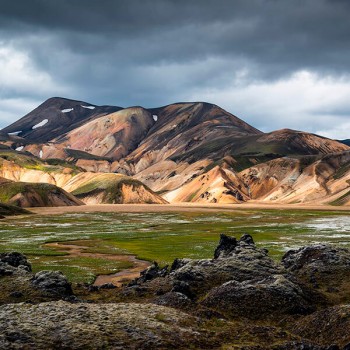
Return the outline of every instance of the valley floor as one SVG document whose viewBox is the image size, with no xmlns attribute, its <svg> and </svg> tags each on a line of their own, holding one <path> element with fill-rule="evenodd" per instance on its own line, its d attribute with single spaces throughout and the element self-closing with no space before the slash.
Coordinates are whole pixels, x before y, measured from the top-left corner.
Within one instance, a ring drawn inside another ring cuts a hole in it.
<svg viewBox="0 0 350 350">
<path fill-rule="evenodd" d="M 194 203 L 162 204 L 107 204 L 91 205 L 77 206 L 51 207 L 29 208 L 33 212 L 42 215 L 46 215 L 61 214 L 75 212 L 156 212 L 198 212 L 229 211 L 249 209 L 263 209 L 304 210 L 338 211 L 346 211 L 350 212 L 350 206 L 313 205 L 293 204 L 270 204 L 259 202 L 251 202 L 242 204 L 202 204 Z"/>
</svg>

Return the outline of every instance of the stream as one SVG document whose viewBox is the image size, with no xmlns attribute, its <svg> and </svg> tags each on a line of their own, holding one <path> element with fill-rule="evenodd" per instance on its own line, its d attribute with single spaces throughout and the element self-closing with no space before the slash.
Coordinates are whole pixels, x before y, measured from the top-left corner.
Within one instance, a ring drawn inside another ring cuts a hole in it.
<svg viewBox="0 0 350 350">
<path fill-rule="evenodd" d="M 68 256 L 75 257 L 82 257 L 101 258 L 109 260 L 120 261 L 127 261 L 132 263 L 134 265 L 132 267 L 122 270 L 117 273 L 105 275 L 98 275 L 94 281 L 93 285 L 100 286 L 107 283 L 111 283 L 118 287 L 122 286 L 123 284 L 132 280 L 140 276 L 140 272 L 144 270 L 151 265 L 148 261 L 137 259 L 134 255 L 112 254 L 93 253 L 83 252 L 90 247 L 79 245 L 67 244 L 60 242 L 55 242 L 53 243 L 47 243 L 43 245 L 49 247 L 56 249 L 61 252 L 67 253 Z"/>
</svg>

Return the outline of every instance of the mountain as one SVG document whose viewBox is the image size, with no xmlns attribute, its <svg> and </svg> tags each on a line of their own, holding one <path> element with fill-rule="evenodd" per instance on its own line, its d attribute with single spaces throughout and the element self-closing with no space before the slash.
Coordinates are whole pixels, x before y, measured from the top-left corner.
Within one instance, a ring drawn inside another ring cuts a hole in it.
<svg viewBox="0 0 350 350">
<path fill-rule="evenodd" d="M 228 203 L 238 203 L 251 200 L 291 203 L 307 202 L 341 204 L 348 204 L 347 190 L 350 184 L 348 155 L 350 148 L 345 141 L 341 142 L 303 131 L 285 129 L 264 133 L 216 105 L 203 102 L 177 103 L 157 108 L 98 106 L 85 102 L 53 97 L 18 121 L 2 130 L 3 147 L 11 147 L 21 154 L 34 155 L 34 159 L 42 158 L 49 162 L 65 162 L 67 170 L 59 176 L 47 170 L 33 181 L 34 175 L 17 176 L 17 181 L 46 182 L 57 184 L 64 188 L 74 176 L 66 172 L 79 172 L 75 180 L 88 178 L 89 184 L 68 188 L 86 202 L 118 202 L 127 198 L 132 202 L 144 201 L 197 202 Z M 132 183 L 131 189 L 126 187 L 126 182 Z M 22 131 L 15 136 L 14 131 Z M 100 173 L 110 173 L 104 177 Z"/>
<path fill-rule="evenodd" d="M 346 145 L 350 146 L 350 139 L 346 139 L 344 140 L 339 140 L 339 142 L 344 143 Z"/>
<path fill-rule="evenodd" d="M 131 204 L 143 203 L 154 204 L 164 204 L 168 202 L 155 193 L 142 183 L 139 181 L 123 175 L 110 173 L 94 173 L 86 172 L 78 175 L 73 178 L 65 186 L 72 194 L 87 204 L 99 204 L 103 203 L 118 204 L 124 203 Z"/>
<path fill-rule="evenodd" d="M 52 184 L 42 183 L 37 183 L 15 182 L 4 178 L 0 178 L 0 202 L 7 204 L 14 205 L 18 207 L 42 207 L 65 206 L 83 205 L 85 204 L 71 194 Z"/>
<path fill-rule="evenodd" d="M 57 206 L 74 205 L 104 203 L 165 203 L 167 202 L 142 183 L 125 175 L 87 172 L 73 164 L 57 159 L 44 161 L 32 155 L 12 150 L 0 150 L 0 202 L 13 204 L 24 207 L 43 206 Z"/>
<path fill-rule="evenodd" d="M 73 100 L 58 97 L 54 97 L 49 99 L 32 111 L 14 123 L 3 129 L 2 132 L 22 137 L 26 140 L 37 143 L 40 142 L 46 142 L 56 137 L 66 133 L 93 119 L 122 109 L 121 107 L 109 106 L 96 106 L 86 102 Z"/>
<path fill-rule="evenodd" d="M 79 150 L 95 156 L 118 160 L 126 156 L 135 149 L 155 122 L 149 112 L 142 108 L 137 107 L 122 110 L 91 120 L 60 137 L 53 139 L 49 145 L 44 145 L 41 149 L 44 158 L 62 158 L 69 157 L 72 151 Z"/>
</svg>

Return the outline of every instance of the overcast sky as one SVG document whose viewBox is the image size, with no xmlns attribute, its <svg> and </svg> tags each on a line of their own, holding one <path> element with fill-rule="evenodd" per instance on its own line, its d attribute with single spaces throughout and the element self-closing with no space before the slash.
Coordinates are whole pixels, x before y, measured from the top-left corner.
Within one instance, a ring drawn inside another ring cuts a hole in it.
<svg viewBox="0 0 350 350">
<path fill-rule="evenodd" d="M 6 126 L 24 115 L 48 98 L 58 96 L 81 100 L 96 104 L 107 104 L 123 106 L 141 105 L 145 107 L 154 107 L 181 101 L 203 101 L 215 103 L 261 130 L 270 131 L 286 127 L 308 131 L 339 139 L 350 137 L 350 1 L 344 0 L 103 0 L 0 0 L 0 127 Z"/>
</svg>

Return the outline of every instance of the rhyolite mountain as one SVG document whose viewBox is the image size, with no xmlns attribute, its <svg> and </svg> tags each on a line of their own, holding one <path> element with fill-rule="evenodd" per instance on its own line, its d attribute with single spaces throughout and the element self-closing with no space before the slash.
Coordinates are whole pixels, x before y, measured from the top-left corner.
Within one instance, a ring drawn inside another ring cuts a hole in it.
<svg viewBox="0 0 350 350">
<path fill-rule="evenodd" d="M 46 142 L 75 128 L 93 119 L 122 109 L 121 107 L 113 106 L 97 106 L 81 101 L 70 100 L 63 98 L 54 97 L 49 99 L 19 120 L 2 130 L 2 132 L 22 137 L 27 141 L 42 142 Z"/>
<path fill-rule="evenodd" d="M 21 119 L 2 130 L 2 144 L 15 150 L 28 153 L 43 159 L 60 159 L 92 173 L 117 173 L 134 178 L 169 202 L 191 202 L 234 203 L 251 200 L 262 200 L 268 202 L 299 203 L 331 203 L 337 205 L 350 204 L 350 147 L 345 143 L 306 132 L 287 129 L 264 133 L 216 105 L 202 102 L 186 103 L 177 103 L 157 108 L 98 106 L 85 102 L 59 98 L 51 98 Z M 95 184 L 94 191 L 99 191 L 105 185 Z M 109 193 L 99 198 L 111 198 Z M 30 177 L 25 181 L 33 181 Z"/>
</svg>

